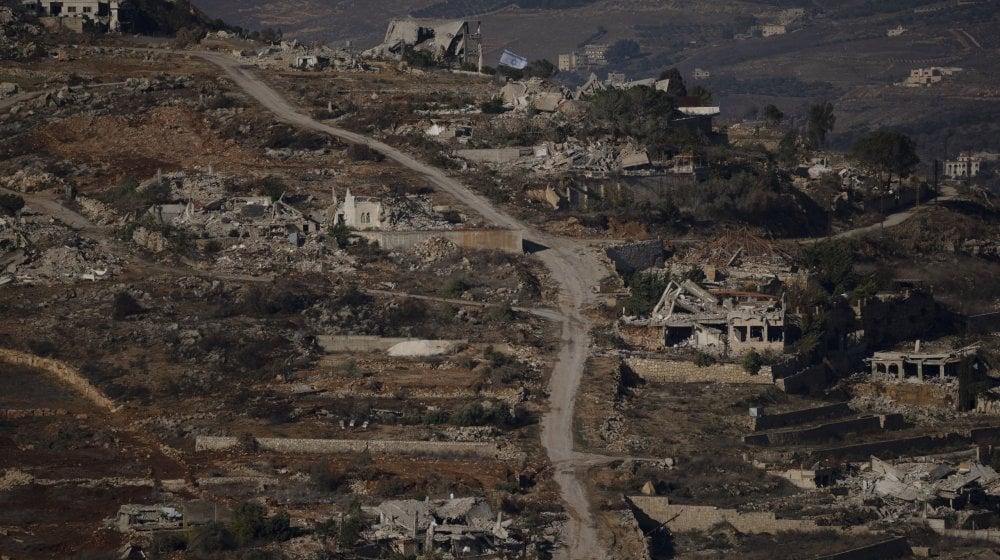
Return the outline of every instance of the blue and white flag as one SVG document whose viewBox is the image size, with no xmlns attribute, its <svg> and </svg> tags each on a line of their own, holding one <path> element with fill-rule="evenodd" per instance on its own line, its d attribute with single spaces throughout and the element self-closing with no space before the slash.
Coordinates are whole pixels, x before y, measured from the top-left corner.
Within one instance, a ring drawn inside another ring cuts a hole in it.
<svg viewBox="0 0 1000 560">
<path fill-rule="evenodd" d="M 504 50 L 500 58 L 499 64 L 502 65 L 517 69 L 524 69 L 528 64 L 528 59 L 524 57 L 515 54 L 508 50 Z"/>
</svg>

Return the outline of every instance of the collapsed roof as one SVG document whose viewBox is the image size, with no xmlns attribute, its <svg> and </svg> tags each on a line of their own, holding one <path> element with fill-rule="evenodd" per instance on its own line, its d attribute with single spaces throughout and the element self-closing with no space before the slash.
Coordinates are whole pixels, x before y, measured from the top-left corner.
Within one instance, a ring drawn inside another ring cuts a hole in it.
<svg viewBox="0 0 1000 560">
<path fill-rule="evenodd" d="M 384 57 L 401 57 L 405 49 L 410 48 L 431 53 L 438 60 L 465 56 L 467 52 L 467 40 L 470 34 L 468 22 L 459 20 L 405 19 L 395 19 L 390 21 L 383 43 L 364 52 L 365 56 Z"/>
</svg>

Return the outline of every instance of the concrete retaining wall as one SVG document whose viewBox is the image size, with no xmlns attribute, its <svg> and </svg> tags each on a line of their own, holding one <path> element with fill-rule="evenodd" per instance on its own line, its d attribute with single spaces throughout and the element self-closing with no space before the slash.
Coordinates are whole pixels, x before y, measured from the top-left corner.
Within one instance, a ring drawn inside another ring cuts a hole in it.
<svg viewBox="0 0 1000 560">
<path fill-rule="evenodd" d="M 87 381 L 85 377 L 76 369 L 60 361 L 52 359 L 39 357 L 31 354 L 8 349 L 0 349 L 0 362 L 7 362 L 13 364 L 31 367 L 43 370 L 54 375 L 61 381 L 69 385 L 80 394 L 98 406 L 113 412 L 116 408 L 114 402 Z"/>
<path fill-rule="evenodd" d="M 958 391 L 957 384 L 953 386 L 943 386 L 932 383 L 893 383 L 870 382 L 850 385 L 851 396 L 875 399 L 888 398 L 900 404 L 904 404 L 923 407 L 934 407 L 944 409 L 955 410 L 958 399 Z"/>
<path fill-rule="evenodd" d="M 910 548 L 905 537 L 896 537 L 888 540 L 870 545 L 816 558 L 816 560 L 880 560 L 884 558 L 896 558 L 906 556 L 910 554 Z"/>
<path fill-rule="evenodd" d="M 413 338 L 391 338 L 375 336 L 357 335 L 320 335 L 316 337 L 317 344 L 327 353 L 344 352 L 373 352 L 384 351 L 399 343 L 411 340 L 418 340 Z"/>
<path fill-rule="evenodd" d="M 781 413 L 769 414 L 758 417 L 750 417 L 750 430 L 755 431 L 761 431 L 806 423 L 825 418 L 830 418 L 849 415 L 853 413 L 847 403 L 838 403 L 829 405 Z"/>
<path fill-rule="evenodd" d="M 358 236 L 378 243 L 380 248 L 387 250 L 395 250 L 408 248 L 434 237 L 442 237 L 463 248 L 497 250 L 514 253 L 523 253 L 523 239 L 521 230 L 479 228 L 481 229 L 406 231 L 363 231 L 353 232 Z"/>
<path fill-rule="evenodd" d="M 625 500 L 657 523 L 664 523 L 673 532 L 705 531 L 720 523 L 729 523 L 738 531 L 745 533 L 764 533 L 773 534 L 783 531 L 796 531 L 813 532 L 832 528 L 817 526 L 813 520 L 799 520 L 777 519 L 773 512 L 740 512 L 734 509 L 724 509 L 711 506 L 678 505 L 670 504 L 667 497 L 641 496 L 630 496 Z"/>
<path fill-rule="evenodd" d="M 257 438 L 257 444 L 262 450 L 294 454 L 321 454 L 358 453 L 362 452 L 452 456 L 457 455 L 494 459 L 499 455 L 499 447 L 491 443 L 369 440 L 298 439 L 294 438 Z M 225 450 L 236 446 L 239 439 L 232 437 L 196 436 L 195 451 Z"/>
<path fill-rule="evenodd" d="M 775 383 L 779 389 L 787 393 L 797 394 L 814 393 L 826 387 L 831 377 L 831 373 L 828 367 L 823 364 L 818 364 L 807 368 L 799 372 L 780 379 L 776 379 Z"/>
<path fill-rule="evenodd" d="M 905 428 L 905 422 L 901 413 L 887 415 L 863 417 L 832 422 L 809 428 L 749 435 L 744 437 L 744 443 L 755 445 L 794 445 L 820 442 L 849 433 L 858 433 Z"/>
<path fill-rule="evenodd" d="M 769 366 L 764 366 L 757 375 L 752 375 L 744 371 L 741 366 L 733 364 L 716 364 L 700 368 L 691 362 L 662 360 L 645 358 L 628 357 L 624 359 L 626 365 L 642 378 L 650 382 L 681 383 L 712 382 L 725 383 L 772 384 L 771 372 Z"/>
</svg>

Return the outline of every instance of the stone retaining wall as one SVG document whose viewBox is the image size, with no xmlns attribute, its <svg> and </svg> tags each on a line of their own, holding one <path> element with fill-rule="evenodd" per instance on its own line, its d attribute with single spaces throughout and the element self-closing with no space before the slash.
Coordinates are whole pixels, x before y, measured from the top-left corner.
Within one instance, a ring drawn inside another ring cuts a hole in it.
<svg viewBox="0 0 1000 560">
<path fill-rule="evenodd" d="M 282 453 L 299 454 L 319 454 L 360 453 L 364 452 L 451 456 L 472 456 L 488 459 L 494 459 L 500 456 L 500 448 L 494 443 L 370 440 L 301 439 L 297 438 L 257 438 L 257 443 L 260 449 Z M 239 439 L 232 437 L 196 436 L 195 451 L 225 450 L 236 446 Z"/>
<path fill-rule="evenodd" d="M 513 253 L 523 253 L 523 241 L 522 232 L 518 230 L 482 228 L 478 229 L 442 230 L 398 231 L 357 231 L 352 234 L 378 243 L 380 248 L 387 250 L 405 249 L 434 237 L 442 237 L 463 248 L 497 250 Z"/>
<path fill-rule="evenodd" d="M 854 411 L 845 403 L 838 403 L 829 405 L 780 413 L 768 414 L 758 417 L 750 417 L 750 430 L 755 431 L 760 431 L 811 422 L 819 419 L 850 415 Z"/>
<path fill-rule="evenodd" d="M 0 349 L 0 362 L 5 362 L 40 369 L 52 374 L 65 383 L 69 385 L 80 394 L 98 406 L 114 412 L 116 408 L 114 402 L 87 381 L 85 377 L 76 369 L 60 361 L 41 357 L 30 354 L 9 349 Z"/>
<path fill-rule="evenodd" d="M 832 422 L 804 429 L 754 434 L 744 437 L 744 443 L 755 445 L 793 445 L 814 443 L 830 439 L 844 434 L 869 432 L 898 429 L 906 427 L 902 414 L 890 414 L 886 415 L 862 417 Z"/>
<path fill-rule="evenodd" d="M 641 496 L 629 496 L 625 501 L 656 522 L 663 523 L 673 532 L 705 531 L 720 523 L 729 523 L 738 531 L 745 533 L 764 533 L 773 534 L 783 531 L 812 532 L 830 530 L 829 526 L 819 526 L 812 520 L 777 519 L 773 512 L 740 512 L 734 509 L 726 509 L 709 506 L 683 505 L 670 504 L 667 497 Z"/>
<path fill-rule="evenodd" d="M 772 384 L 771 372 L 769 366 L 764 366 L 757 375 L 752 375 L 743 370 L 740 365 L 732 364 L 715 364 L 703 367 L 699 367 L 691 362 L 662 360 L 646 358 L 628 357 L 624 359 L 626 365 L 642 378 L 649 382 L 678 383 L 702 383 L 706 382 L 756 384 Z"/>
</svg>

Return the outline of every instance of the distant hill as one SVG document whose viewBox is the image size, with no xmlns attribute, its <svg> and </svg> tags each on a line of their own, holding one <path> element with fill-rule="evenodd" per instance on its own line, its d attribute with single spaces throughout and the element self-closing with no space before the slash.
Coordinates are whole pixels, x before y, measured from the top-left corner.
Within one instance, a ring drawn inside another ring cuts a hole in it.
<svg viewBox="0 0 1000 560">
<path fill-rule="evenodd" d="M 725 120 L 736 121 L 756 116 L 770 102 L 801 123 L 809 106 L 820 101 L 833 101 L 838 119 L 831 142 L 843 147 L 872 127 L 893 127 L 916 137 L 925 160 L 942 155 L 944 139 L 949 137 L 949 149 L 1000 149 L 1000 76 L 995 71 L 995 60 L 1000 50 L 1000 3 L 993 0 L 719 0 L 708 2 L 696 0 L 382 0 L 368 3 L 362 11 L 350 0 L 304 0 L 293 5 L 274 0 L 194 0 L 207 14 L 247 28 L 279 27 L 288 38 L 342 45 L 348 40 L 359 49 L 381 42 L 389 19 L 411 15 L 481 20 L 487 64 L 495 64 L 503 48 L 531 58 L 557 59 L 558 54 L 580 49 L 586 43 L 635 40 L 643 55 L 595 70 L 603 77 L 612 69 L 634 78 L 648 77 L 676 65 L 691 85 L 696 67 L 711 74 L 698 82 L 712 90 Z M 896 87 L 915 67 L 954 66 L 965 69 L 943 83 L 925 88 Z M 589 70 L 561 77 L 570 82 L 584 80 Z M 764 27 L 786 33 L 762 37 Z M 889 29 L 902 31 L 890 37 Z"/>
</svg>

